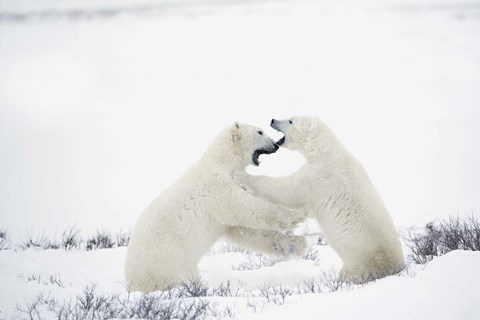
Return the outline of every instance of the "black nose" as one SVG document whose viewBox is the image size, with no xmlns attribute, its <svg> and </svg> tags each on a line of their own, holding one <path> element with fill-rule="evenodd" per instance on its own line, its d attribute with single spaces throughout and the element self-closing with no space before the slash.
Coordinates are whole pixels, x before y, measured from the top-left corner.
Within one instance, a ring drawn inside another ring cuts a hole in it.
<svg viewBox="0 0 480 320">
<path fill-rule="evenodd" d="M 274 144 L 275 151 L 276 150 L 280 149 L 278 148 L 280 147 L 276 144 Z"/>
<path fill-rule="evenodd" d="M 275 119 L 272 119 L 271 122 L 271 124 L 275 123 Z"/>
</svg>

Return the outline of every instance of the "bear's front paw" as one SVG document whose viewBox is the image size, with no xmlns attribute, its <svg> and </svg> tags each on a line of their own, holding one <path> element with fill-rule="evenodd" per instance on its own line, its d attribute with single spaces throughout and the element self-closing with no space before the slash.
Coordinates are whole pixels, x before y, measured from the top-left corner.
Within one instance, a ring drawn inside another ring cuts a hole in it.
<svg viewBox="0 0 480 320">
<path fill-rule="evenodd" d="M 300 257 L 304 255 L 306 251 L 307 243 L 305 237 L 299 236 L 286 236 L 288 237 L 284 238 L 278 249 L 279 252 L 282 256 L 287 257 Z"/>
</svg>

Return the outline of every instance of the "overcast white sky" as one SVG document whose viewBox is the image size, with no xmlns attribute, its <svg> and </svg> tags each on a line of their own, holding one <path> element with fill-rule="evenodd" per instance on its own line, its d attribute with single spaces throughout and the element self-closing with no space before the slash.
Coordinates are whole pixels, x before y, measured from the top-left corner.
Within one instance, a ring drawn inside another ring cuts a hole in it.
<svg viewBox="0 0 480 320">
<path fill-rule="evenodd" d="M 453 5 L 447 10 L 431 10 L 428 6 L 398 7 L 389 0 L 390 6 L 369 2 L 302 1 L 291 3 L 210 7 L 206 10 L 168 10 L 162 14 L 139 16 L 126 14 L 112 19 L 77 20 L 34 20 L 23 23 L 3 21 L 0 25 L 0 225 L 15 235 L 23 235 L 26 230 L 54 232 L 73 224 L 89 231 L 104 227 L 128 229 L 151 200 L 172 183 L 200 156 L 215 135 L 223 128 L 236 120 L 264 127 L 269 134 L 278 137 L 268 126 L 270 119 L 301 115 L 317 116 L 329 124 L 348 148 L 364 165 L 398 225 L 418 224 L 450 214 L 480 214 L 480 150 L 480 21 L 471 10 Z M 263 164 L 251 172 L 281 175 L 294 171 L 303 162 L 299 155 L 284 151 L 262 158 Z"/>
</svg>

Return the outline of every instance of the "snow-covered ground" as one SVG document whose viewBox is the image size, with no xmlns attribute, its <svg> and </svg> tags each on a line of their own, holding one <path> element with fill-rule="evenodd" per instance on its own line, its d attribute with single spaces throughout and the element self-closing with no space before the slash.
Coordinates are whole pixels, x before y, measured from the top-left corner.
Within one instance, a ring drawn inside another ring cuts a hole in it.
<svg viewBox="0 0 480 320">
<path fill-rule="evenodd" d="M 425 266 L 411 264 L 408 271 L 395 276 L 391 276 L 363 286 L 322 287 L 322 292 L 306 293 L 305 285 L 315 279 L 319 285 L 323 281 L 332 281 L 341 264 L 335 253 L 327 246 L 313 246 L 312 250 L 317 253 L 314 259 L 295 259 L 260 265 L 258 255 L 229 249 L 231 246 L 220 240 L 209 254 L 203 258 L 199 265 L 202 278 L 211 288 L 229 282 L 233 291 L 240 289 L 239 294 L 233 297 L 209 296 L 205 298 L 217 307 L 217 317 L 223 318 L 227 315 L 222 311 L 228 309 L 235 319 L 390 319 L 443 319 L 448 320 L 461 319 L 476 320 L 480 311 L 480 297 L 477 290 L 480 285 L 480 252 L 453 251 L 441 257 L 436 258 Z M 126 252 L 126 247 L 88 251 L 72 250 L 40 250 L 31 248 L 27 250 L 7 250 L 0 253 L 0 318 L 28 318 L 27 314 L 16 309 L 28 310 L 27 306 L 40 295 L 68 304 L 83 293 L 84 289 L 95 284 L 97 294 L 117 294 L 125 300 L 128 296 L 123 281 L 123 264 Z M 289 290 L 284 300 L 280 295 L 267 300 L 261 291 L 269 287 Z M 44 318 L 56 318 L 43 309 L 38 308 Z"/>
<path fill-rule="evenodd" d="M 272 307 L 257 315 L 244 315 L 244 319 L 291 319 L 296 317 L 304 319 L 403 319 L 477 319 L 480 309 L 480 298 L 473 288 L 480 284 L 480 276 L 476 275 L 480 262 L 480 253 L 459 251 L 450 253 L 431 262 L 414 277 L 405 277 L 393 276 L 365 286 L 361 288 L 327 294 L 311 294 L 302 296 L 294 303 L 280 307 Z"/>
</svg>

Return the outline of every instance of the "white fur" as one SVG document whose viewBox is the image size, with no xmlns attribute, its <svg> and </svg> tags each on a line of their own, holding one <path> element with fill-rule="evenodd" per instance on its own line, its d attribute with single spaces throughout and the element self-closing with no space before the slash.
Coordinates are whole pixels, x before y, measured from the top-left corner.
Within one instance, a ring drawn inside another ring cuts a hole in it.
<svg viewBox="0 0 480 320">
<path fill-rule="evenodd" d="M 198 278 L 197 263 L 213 243 L 223 234 L 237 243 L 257 250 L 280 255 L 301 254 L 306 246 L 303 237 L 287 236 L 277 231 L 293 227 L 304 218 L 300 211 L 293 211 L 253 196 L 236 183 L 232 178 L 237 171 L 244 171 L 245 167 L 251 163 L 254 150 L 261 148 L 273 148 L 276 144 L 259 129 L 249 125 L 236 123 L 220 133 L 199 161 L 194 165 L 173 185 L 152 202 L 141 215 L 132 232 L 125 264 L 125 278 L 130 290 L 148 292 L 160 289 L 164 290 L 180 282 Z M 269 241 L 259 241 L 259 237 L 263 239 Z"/>
<path fill-rule="evenodd" d="M 291 208 L 305 207 L 311 217 L 316 218 L 329 243 L 342 259 L 344 264 L 341 274 L 347 280 L 359 283 L 395 273 L 404 267 L 404 257 L 398 235 L 391 218 L 381 199 L 369 179 L 361 164 L 347 151 L 328 127 L 317 118 L 296 117 L 291 119 L 282 121 L 275 120 L 272 126 L 285 134 L 284 147 L 301 152 L 307 160 L 306 164 L 295 173 L 287 177 L 276 178 L 264 176 L 254 176 L 242 174 L 238 177 L 239 181 L 252 189 L 253 193 L 269 201 Z"/>
</svg>

